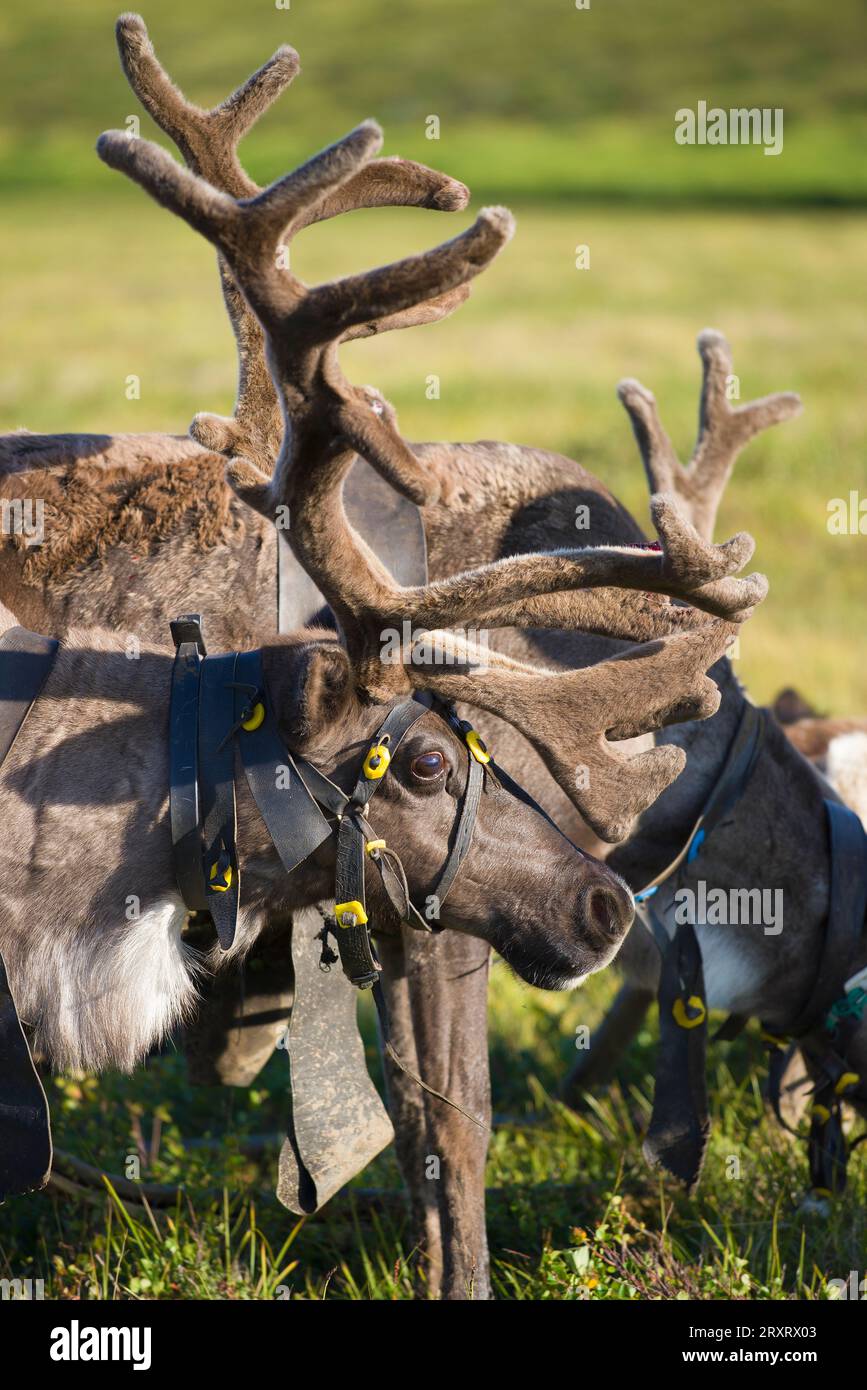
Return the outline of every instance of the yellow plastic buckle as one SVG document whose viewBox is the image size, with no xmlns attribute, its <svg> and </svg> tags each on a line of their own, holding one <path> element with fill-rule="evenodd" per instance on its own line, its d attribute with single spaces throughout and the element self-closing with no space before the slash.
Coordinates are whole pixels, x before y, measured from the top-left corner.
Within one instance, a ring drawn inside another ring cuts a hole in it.
<svg viewBox="0 0 867 1390">
<path fill-rule="evenodd" d="M 823 1125 L 827 1123 L 830 1118 L 831 1113 L 829 1109 L 823 1105 L 817 1103 L 812 1108 L 812 1117 L 816 1119 Z"/>
<path fill-rule="evenodd" d="M 780 1050 L 784 1050 L 787 1044 L 785 1038 L 773 1034 L 763 1029 L 760 1034 L 761 1040 L 768 1045 Z"/>
<path fill-rule="evenodd" d="M 386 744 L 380 743 L 372 746 L 364 760 L 362 767 L 363 774 L 369 780 L 377 780 L 383 777 L 388 769 L 391 759 L 391 755 Z"/>
<path fill-rule="evenodd" d="M 678 1025 L 685 1029 L 691 1029 L 703 1023 L 706 1017 L 706 1009 L 700 996 L 694 995 L 685 1000 L 681 998 L 675 999 L 672 1009 L 673 1016 Z M 686 1011 L 691 1009 L 692 1015 Z"/>
<path fill-rule="evenodd" d="M 265 717 L 265 709 L 262 702 L 256 702 L 252 709 L 248 718 L 242 722 L 241 728 L 249 732 L 254 731 L 260 727 L 264 721 Z"/>
<path fill-rule="evenodd" d="M 838 1080 L 835 1086 L 835 1094 L 839 1096 L 843 1096 L 846 1090 L 850 1087 L 856 1086 L 860 1080 L 860 1074 L 853 1072 L 844 1072 Z"/>
<path fill-rule="evenodd" d="M 382 839 L 367 841 L 365 848 L 368 855 L 372 855 L 387 848 L 386 840 Z"/>
<path fill-rule="evenodd" d="M 232 879 L 232 866 L 228 865 L 222 872 L 221 877 L 221 881 L 217 881 L 217 876 L 219 867 L 219 863 L 214 863 L 211 867 L 209 877 L 210 884 L 212 891 L 223 892 L 227 891 L 231 887 Z"/>
<path fill-rule="evenodd" d="M 335 905 L 335 916 L 338 926 L 346 928 L 367 924 L 368 917 L 362 904 L 355 900 Z"/>
<path fill-rule="evenodd" d="M 834 1195 L 831 1189 L 822 1186 L 812 1188 L 813 1193 L 819 1196 L 829 1199 L 833 1199 Z"/>
<path fill-rule="evenodd" d="M 485 765 L 491 761 L 491 756 L 487 751 L 485 746 L 477 732 L 473 729 L 470 729 L 465 732 L 464 737 L 470 752 L 474 759 L 480 764 Z"/>
</svg>

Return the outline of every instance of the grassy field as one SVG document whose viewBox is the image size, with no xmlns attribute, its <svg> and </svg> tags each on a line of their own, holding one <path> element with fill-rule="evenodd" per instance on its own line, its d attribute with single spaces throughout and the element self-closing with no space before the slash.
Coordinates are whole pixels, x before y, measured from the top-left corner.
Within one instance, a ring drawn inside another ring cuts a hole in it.
<svg viewBox="0 0 867 1390">
<path fill-rule="evenodd" d="M 700 1193 L 690 1201 L 649 1174 L 640 1156 L 640 1135 L 649 1117 L 655 1026 L 640 1034 L 621 1084 L 579 1116 L 557 1104 L 556 1090 L 572 1058 L 576 1025 L 595 1025 L 611 991 L 610 975 L 569 996 L 544 995 L 521 986 L 500 965 L 494 968 L 490 1036 L 497 1119 L 489 1160 L 489 1223 L 496 1294 L 507 1299 L 762 1298 L 829 1298 L 828 1281 L 862 1268 L 867 1229 L 867 1165 L 853 1161 L 850 1189 L 828 1218 L 801 1215 L 797 1205 L 806 1183 L 805 1151 L 765 1116 L 759 1090 L 762 1050 L 756 1036 L 711 1049 L 710 1070 L 714 1133 Z M 389 1150 L 317 1218 L 295 1221 L 274 1199 L 276 1145 L 260 1160 L 245 1158 L 238 1149 L 246 1135 L 279 1132 L 286 1121 L 286 1055 L 278 1053 L 250 1092 L 187 1087 L 180 1058 L 158 1058 L 134 1077 L 60 1078 L 50 1088 L 56 1144 L 81 1158 L 122 1172 L 129 1155 L 157 1153 L 141 1167 L 145 1180 L 185 1183 L 175 1210 L 129 1216 L 109 1195 L 90 1206 L 64 1197 L 9 1200 L 0 1223 L 0 1277 L 44 1278 L 47 1298 L 409 1299 L 424 1270 L 401 1212 L 397 1167 Z M 373 1075 L 379 1067 L 367 1018 L 368 1054 Z M 194 1147 L 210 1136 L 215 1148 Z"/>
<path fill-rule="evenodd" d="M 144 12 L 162 56 L 192 96 L 216 101 L 284 40 L 300 48 L 306 74 L 249 141 L 249 169 L 268 180 L 369 113 L 385 122 L 387 149 L 437 164 L 472 184 L 474 211 L 485 201 L 507 201 L 518 215 L 518 234 L 458 315 L 443 324 L 352 346 L 343 356 L 351 379 L 376 382 L 396 404 L 409 439 L 496 437 L 560 450 L 596 472 L 645 520 L 645 484 L 630 428 L 613 392 L 619 377 L 636 375 L 654 390 L 673 440 L 688 454 L 694 434 L 699 378 L 694 336 L 706 324 L 724 329 L 733 344 L 742 400 L 781 388 L 802 392 L 804 416 L 756 441 L 741 460 L 723 509 L 719 533 L 751 529 L 772 593 L 741 638 L 740 672 L 758 700 L 793 682 L 821 708 L 843 714 L 867 709 L 867 668 L 863 658 L 865 537 L 828 535 L 828 500 L 867 491 L 866 320 L 863 310 L 866 108 L 858 42 L 865 24 L 858 0 L 839 0 L 832 17 L 806 0 L 686 7 L 674 0 L 644 6 L 613 0 L 582 13 L 556 0 L 504 10 L 491 2 L 428 4 L 293 0 L 289 13 L 264 5 L 239 22 L 235 0 L 180 7 L 158 0 Z M 497 1124 L 490 1153 L 490 1228 L 496 1290 L 501 1298 L 824 1297 L 828 1280 L 863 1267 L 867 1174 L 863 1148 L 852 1166 L 850 1192 L 827 1220 L 799 1215 L 806 1155 L 762 1114 L 762 1052 L 755 1032 L 710 1053 L 714 1138 L 700 1195 L 689 1201 L 645 1171 L 638 1137 L 649 1113 L 656 1027 L 650 1019 L 616 1088 L 576 1117 L 554 1099 L 572 1057 L 575 1026 L 597 1022 L 615 986 L 609 973 L 568 997 L 529 991 L 497 966 L 492 989 L 491 1046 Z M 117 10 L 100 0 L 80 0 L 73 13 L 39 1 L 0 20 L 8 67 L 0 100 L 0 268 L 4 331 L 0 341 L 0 430 L 184 430 L 195 410 L 229 410 L 235 369 L 210 248 L 92 155 L 94 136 L 136 109 L 117 70 L 110 28 Z M 145 1154 L 145 1178 L 186 1184 L 175 1213 L 131 1219 L 108 1197 L 91 1206 L 47 1197 L 10 1201 L 0 1214 L 0 1277 L 43 1277 L 54 1297 L 269 1298 L 283 1285 L 297 1298 L 410 1298 L 418 1260 L 396 1203 L 341 1196 L 320 1218 L 297 1224 L 273 1199 L 276 1150 L 255 1163 L 239 1153 L 240 1139 L 285 1126 L 285 1058 L 279 1053 L 251 1092 L 190 1090 L 179 1057 L 159 1057 L 133 1078 L 62 1077 L 50 1083 L 58 1146 L 119 1172 L 130 1151 Z M 292 264 L 310 282 L 367 267 L 435 243 L 469 222 L 406 210 L 364 213 L 302 234 Z M 673 110 L 696 102 L 786 107 L 786 154 L 776 160 L 754 149 L 680 150 L 672 143 Z M 395 1159 L 387 1153 L 355 1185 L 397 1191 Z M 423 138 L 428 113 L 442 119 L 440 142 Z M 575 246 L 588 245 L 590 269 L 575 269 Z M 140 400 L 125 398 L 128 375 L 140 377 Z M 440 377 L 440 399 L 426 399 L 426 379 Z M 216 1150 L 185 1146 L 211 1135 Z"/>
</svg>

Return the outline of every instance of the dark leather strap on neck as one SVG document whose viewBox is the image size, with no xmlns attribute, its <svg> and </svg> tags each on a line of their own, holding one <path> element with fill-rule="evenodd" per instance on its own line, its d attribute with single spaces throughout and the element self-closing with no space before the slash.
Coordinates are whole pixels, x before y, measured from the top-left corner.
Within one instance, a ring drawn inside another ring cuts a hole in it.
<svg viewBox="0 0 867 1390">
<path fill-rule="evenodd" d="M 19 1018 L 3 960 L 0 955 L 0 1199 L 44 1188 L 51 1170 L 52 1148 L 49 1111 L 46 1098 Z M 0 637 L 0 764 L 8 755 L 52 668 L 59 642 L 14 626 Z"/>
<path fill-rule="evenodd" d="M 200 669 L 199 706 L 199 786 L 203 844 L 204 900 L 213 920 L 221 947 L 226 951 L 234 941 L 239 903 L 240 875 L 236 844 L 236 809 L 234 773 L 235 745 L 232 734 L 235 708 L 234 689 L 236 654 L 204 658 Z"/>
<path fill-rule="evenodd" d="M 172 674 L 170 713 L 170 818 L 175 876 L 184 902 L 189 910 L 204 910 L 207 906 L 202 869 L 202 839 L 199 797 L 198 754 L 199 686 L 201 661 L 205 654 L 199 615 L 189 615 L 172 622 L 171 629 L 176 648 Z"/>
<path fill-rule="evenodd" d="M 19 626 L 7 630 L 0 638 L 0 764 L 6 758 L 32 705 L 40 693 L 51 670 L 59 643 L 54 639 L 44 637 Z"/>
<path fill-rule="evenodd" d="M 365 885 L 365 862 L 368 840 L 368 828 L 364 812 L 382 779 L 368 754 L 347 802 L 339 824 L 335 881 L 337 909 L 337 942 L 343 971 L 356 987 L 364 989 L 376 984 L 380 971 L 374 953 L 367 923 Z M 407 700 L 391 710 L 375 736 L 374 747 L 388 750 L 389 762 L 409 729 L 427 712 L 426 707 L 413 700 Z"/>
<path fill-rule="evenodd" d="M 176 878 L 187 907 L 210 911 L 221 946 L 227 950 L 235 937 L 241 874 L 236 843 L 235 757 L 238 747 L 248 786 L 286 871 L 290 872 L 330 836 L 331 828 L 306 788 L 282 740 L 264 686 L 260 651 L 206 658 L 198 619 L 193 615 L 172 625 L 177 648 L 172 679 L 170 769 L 170 811 Z"/>
<path fill-rule="evenodd" d="M 867 836 L 859 817 L 844 804 L 826 800 L 824 804 L 828 828 L 831 872 L 828 915 L 819 967 L 811 984 L 808 997 L 791 1023 L 783 1030 L 787 1036 L 801 1037 L 822 1025 L 831 1006 L 841 994 L 864 932 L 867 913 Z"/>
<path fill-rule="evenodd" d="M 655 1080 L 653 1112 L 642 1150 L 651 1167 L 663 1167 L 684 1183 L 690 1192 L 695 1188 L 702 1169 L 710 1132 L 706 1070 L 707 1037 L 705 995 L 701 952 L 693 925 L 681 925 L 663 953 L 658 999 L 660 1040 Z"/>
<path fill-rule="evenodd" d="M 745 791 L 759 755 L 765 731 L 764 713 L 746 702 L 721 772 L 688 839 L 675 858 L 637 897 L 637 915 L 653 939 L 662 956 L 658 997 L 660 1028 L 653 1110 L 643 1152 L 652 1166 L 664 1167 L 693 1190 L 701 1173 L 709 1136 L 709 1118 L 705 1069 L 707 1038 L 707 1012 L 700 947 L 693 923 L 680 923 L 671 933 L 667 925 L 667 913 L 673 903 L 683 867 L 690 862 L 705 837 L 728 815 Z"/>
</svg>

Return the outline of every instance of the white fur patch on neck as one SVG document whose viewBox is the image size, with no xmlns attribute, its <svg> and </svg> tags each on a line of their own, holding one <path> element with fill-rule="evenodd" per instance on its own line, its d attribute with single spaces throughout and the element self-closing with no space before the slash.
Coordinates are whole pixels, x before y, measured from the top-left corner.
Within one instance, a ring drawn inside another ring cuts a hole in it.
<svg viewBox="0 0 867 1390">
<path fill-rule="evenodd" d="M 746 944 L 744 934 L 727 926 L 696 925 L 696 935 L 700 945 L 708 1008 L 751 1013 L 761 992 L 762 982 L 756 971 L 752 953 L 744 949 Z"/>
<path fill-rule="evenodd" d="M 182 943 L 181 932 L 187 911 L 178 893 L 166 896 L 135 920 L 124 921 L 109 935 L 81 931 L 58 939 L 47 933 L 34 933 L 24 978 L 15 991 L 21 1018 L 36 1025 L 35 1042 L 39 1054 L 49 1057 L 56 1068 L 67 1070 L 133 1069 L 168 1033 L 194 1011 L 197 995 L 195 981 L 200 969 L 197 955 Z"/>
<path fill-rule="evenodd" d="M 856 731 L 839 735 L 830 742 L 826 757 L 826 775 L 843 800 L 859 817 L 867 830 L 867 733 Z"/>
</svg>

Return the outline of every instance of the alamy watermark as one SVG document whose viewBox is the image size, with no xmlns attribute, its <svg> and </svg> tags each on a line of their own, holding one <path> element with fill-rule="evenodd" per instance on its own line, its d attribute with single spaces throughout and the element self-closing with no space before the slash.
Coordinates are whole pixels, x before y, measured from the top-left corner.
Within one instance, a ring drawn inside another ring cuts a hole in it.
<svg viewBox="0 0 867 1390">
<path fill-rule="evenodd" d="M 43 544 L 44 538 L 44 503 L 43 499 L 17 498 L 0 500 L 0 529 L 4 535 L 22 535 L 27 547 Z"/>
<path fill-rule="evenodd" d="M 485 629 L 450 629 L 450 637 L 456 640 L 443 641 L 442 634 L 414 628 L 410 620 L 404 620 L 400 628 L 384 628 L 380 634 L 380 660 L 386 665 L 442 666 L 471 667 L 474 673 L 483 673 L 490 668 L 486 656 L 489 649 L 489 632 Z"/>
<path fill-rule="evenodd" d="M 709 888 L 705 880 L 699 880 L 694 888 L 679 888 L 674 895 L 675 908 L 674 919 L 677 925 L 715 925 L 732 926 L 745 925 L 762 926 L 765 936 L 779 935 L 783 928 L 783 890 L 766 888 Z"/>
<path fill-rule="evenodd" d="M 680 108 L 675 113 L 675 142 L 681 145 L 762 145 L 766 156 L 777 156 L 783 151 L 783 108 L 708 108 L 708 102 L 700 100 L 696 109 Z"/>
</svg>

